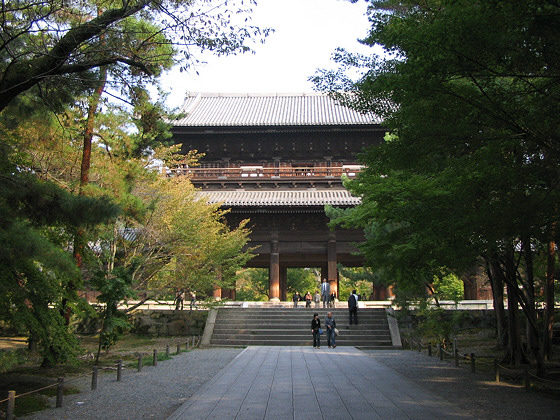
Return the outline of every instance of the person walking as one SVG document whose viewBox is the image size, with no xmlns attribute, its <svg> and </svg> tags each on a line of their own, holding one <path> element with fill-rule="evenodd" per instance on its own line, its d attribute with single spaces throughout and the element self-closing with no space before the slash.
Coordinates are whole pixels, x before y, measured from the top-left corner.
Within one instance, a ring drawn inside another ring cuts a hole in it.
<svg viewBox="0 0 560 420">
<path fill-rule="evenodd" d="M 357 309 L 358 297 L 356 294 L 356 290 L 353 290 L 348 299 L 349 317 L 349 324 L 352 325 L 354 320 L 354 322 L 357 326 L 358 324 Z"/>
<path fill-rule="evenodd" d="M 334 318 L 332 316 L 332 312 L 328 312 L 327 314 L 327 318 L 325 320 L 325 324 L 327 339 L 328 348 L 329 348 L 333 347 L 331 348 L 336 348 L 335 332 L 336 326 L 336 322 Z"/>
<path fill-rule="evenodd" d="M 315 308 L 319 308 L 320 307 L 320 303 L 321 297 L 319 291 L 317 290 L 314 296 Z"/>
<path fill-rule="evenodd" d="M 190 292 L 190 308 L 191 312 L 193 308 L 193 305 L 195 309 L 197 309 L 196 298 L 196 293 L 194 290 Z"/>
<path fill-rule="evenodd" d="M 178 290 L 175 297 L 174 301 L 176 304 L 175 310 L 183 310 L 184 298 L 184 291 L 182 290 Z"/>
<path fill-rule="evenodd" d="M 311 330 L 313 334 L 313 347 L 316 348 L 320 348 L 320 335 L 321 325 L 318 313 L 314 313 L 313 319 L 311 323 Z"/>
<path fill-rule="evenodd" d="M 323 304 L 323 308 L 324 308 L 328 307 L 330 295 L 330 286 L 329 282 L 325 279 L 323 279 L 323 283 L 321 285 L 321 293 Z"/>
</svg>

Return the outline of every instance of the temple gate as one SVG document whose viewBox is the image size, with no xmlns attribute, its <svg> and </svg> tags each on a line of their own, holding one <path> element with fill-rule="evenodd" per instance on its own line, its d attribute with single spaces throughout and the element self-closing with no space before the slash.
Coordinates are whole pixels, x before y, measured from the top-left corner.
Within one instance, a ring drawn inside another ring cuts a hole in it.
<svg viewBox="0 0 560 420">
<path fill-rule="evenodd" d="M 346 208 L 357 205 L 361 200 L 351 196 L 342 184 L 343 177 L 353 178 L 361 171 L 356 157 L 364 148 L 381 143 L 385 132 L 378 117 L 371 114 L 362 114 L 341 105 L 324 94 L 271 95 L 194 94 L 188 95 L 181 111 L 185 115 L 176 121 L 173 130 L 174 142 L 183 144 L 183 151 L 195 150 L 205 154 L 198 167 L 173 169 L 178 174 L 189 174 L 194 185 L 200 188 L 210 202 L 221 204 L 232 211 L 226 216 L 232 226 L 244 219 L 250 218 L 250 247 L 256 247 L 255 256 L 247 265 L 251 267 L 269 268 L 270 300 L 286 300 L 286 277 L 288 267 L 320 267 L 322 278 L 327 279 L 338 297 L 338 281 L 337 262 L 347 266 L 363 266 L 362 256 L 356 255 L 356 244 L 364 240 L 363 231 L 344 229 L 329 230 L 324 205 Z M 235 298 L 230 291 L 216 291 L 216 296 Z M 379 298 L 383 298 L 384 290 L 379 290 Z"/>
</svg>

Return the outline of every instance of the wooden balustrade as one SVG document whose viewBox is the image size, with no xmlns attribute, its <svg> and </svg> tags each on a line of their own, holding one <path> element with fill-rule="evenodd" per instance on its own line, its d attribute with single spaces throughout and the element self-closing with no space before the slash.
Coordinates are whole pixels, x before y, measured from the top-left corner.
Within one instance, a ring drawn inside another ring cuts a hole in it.
<svg viewBox="0 0 560 420">
<path fill-rule="evenodd" d="M 338 167 L 298 167 L 246 168 L 236 167 L 238 168 L 179 168 L 168 171 L 168 176 L 188 175 L 194 180 L 223 180 L 225 179 L 239 181 L 239 180 L 252 181 L 268 179 L 311 179 L 340 178 L 343 174 L 351 178 L 355 176 L 362 171 L 358 168 Z"/>
</svg>

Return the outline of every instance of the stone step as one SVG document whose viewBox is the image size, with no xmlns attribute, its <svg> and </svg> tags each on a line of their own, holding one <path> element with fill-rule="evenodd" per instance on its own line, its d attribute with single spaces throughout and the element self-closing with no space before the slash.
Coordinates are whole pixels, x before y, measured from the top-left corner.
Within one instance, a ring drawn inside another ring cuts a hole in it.
<svg viewBox="0 0 560 420">
<path fill-rule="evenodd" d="M 240 314 L 222 315 L 218 318 L 227 319 L 256 319 L 254 320 L 263 319 L 283 319 L 287 318 L 292 319 L 308 319 L 310 323 L 313 318 L 313 313 L 306 314 L 302 314 L 284 313 L 282 314 Z M 358 319 L 384 320 L 388 319 L 385 314 L 380 315 L 374 314 L 364 314 L 358 313 Z M 338 314 L 333 314 L 333 319 L 340 319 L 348 321 L 348 312 L 340 315 Z M 319 319 L 325 319 L 327 314 L 322 314 L 324 315 L 319 315 Z"/>
<path fill-rule="evenodd" d="M 248 321 L 244 322 L 240 320 L 221 322 L 218 319 L 215 324 L 215 328 L 238 328 L 267 329 L 284 329 L 288 328 L 293 329 L 298 328 L 307 329 L 311 327 L 311 322 L 299 322 L 295 321 L 283 322 L 278 322 Z M 350 326 L 349 324 L 337 322 L 337 328 L 350 329 L 362 329 L 362 327 L 369 327 L 375 329 L 387 329 L 387 323 L 379 321 L 377 322 L 362 322 L 358 325 L 354 325 Z M 324 322 L 321 322 L 321 326 L 324 327 Z"/>
<path fill-rule="evenodd" d="M 296 332 L 286 333 L 288 332 L 273 334 L 275 333 L 266 333 L 263 332 L 259 333 L 214 333 L 212 339 L 242 339 L 246 340 L 257 339 L 268 339 L 275 340 L 279 339 L 292 340 L 308 339 L 312 335 L 311 332 L 304 333 Z M 358 335 L 356 334 L 348 335 L 340 334 L 336 339 L 347 340 L 345 339 L 356 340 L 390 340 L 390 334 L 385 333 L 362 334 Z M 326 338 L 326 333 L 321 336 Z"/>
<path fill-rule="evenodd" d="M 219 346 L 238 347 L 250 345 L 293 346 L 303 346 L 312 345 L 312 335 L 310 329 L 312 317 L 314 312 L 320 313 L 323 325 L 327 310 L 331 311 L 341 334 L 336 338 L 338 346 L 353 346 L 366 349 L 381 348 L 393 348 L 385 309 L 374 308 L 360 309 L 358 313 L 360 325 L 348 325 L 348 308 L 331 309 L 299 308 L 222 308 L 218 310 L 210 345 Z M 327 336 L 323 333 L 321 340 L 325 347 Z"/>
<path fill-rule="evenodd" d="M 218 333 L 225 334 L 223 333 L 235 334 L 244 333 L 248 334 L 252 333 L 277 334 L 285 332 L 292 333 L 311 333 L 311 327 L 305 328 L 257 328 L 246 326 L 242 326 L 238 328 L 222 327 L 215 326 L 214 330 L 214 334 Z M 385 333 L 389 333 L 387 328 L 373 328 L 370 326 L 364 326 L 364 328 L 355 329 L 338 328 L 340 334 L 361 335 Z"/>
<path fill-rule="evenodd" d="M 276 340 L 266 339 L 268 340 L 256 339 L 247 340 L 241 339 L 220 339 L 212 340 L 210 345 L 221 346 L 239 347 L 251 345 L 274 346 L 312 346 L 313 341 L 312 338 L 305 340 Z M 336 339 L 337 346 L 372 347 L 383 348 L 387 349 L 392 347 L 392 343 L 391 340 L 384 341 L 364 340 L 342 340 Z M 326 337 L 321 339 L 321 345 L 327 347 Z"/>
</svg>

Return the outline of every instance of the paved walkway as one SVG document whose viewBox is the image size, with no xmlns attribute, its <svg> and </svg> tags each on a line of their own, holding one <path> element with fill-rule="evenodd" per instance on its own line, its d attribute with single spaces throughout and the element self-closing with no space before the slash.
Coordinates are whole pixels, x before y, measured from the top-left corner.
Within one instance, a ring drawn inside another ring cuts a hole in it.
<svg viewBox="0 0 560 420">
<path fill-rule="evenodd" d="M 247 348 L 176 411 L 168 420 L 229 419 L 341 419 L 432 419 L 436 418 L 457 419 L 473 419 L 470 415 L 442 398 L 425 390 L 362 352 L 352 347 L 343 347 L 314 349 L 310 347 L 285 347 L 253 346 Z"/>
</svg>

